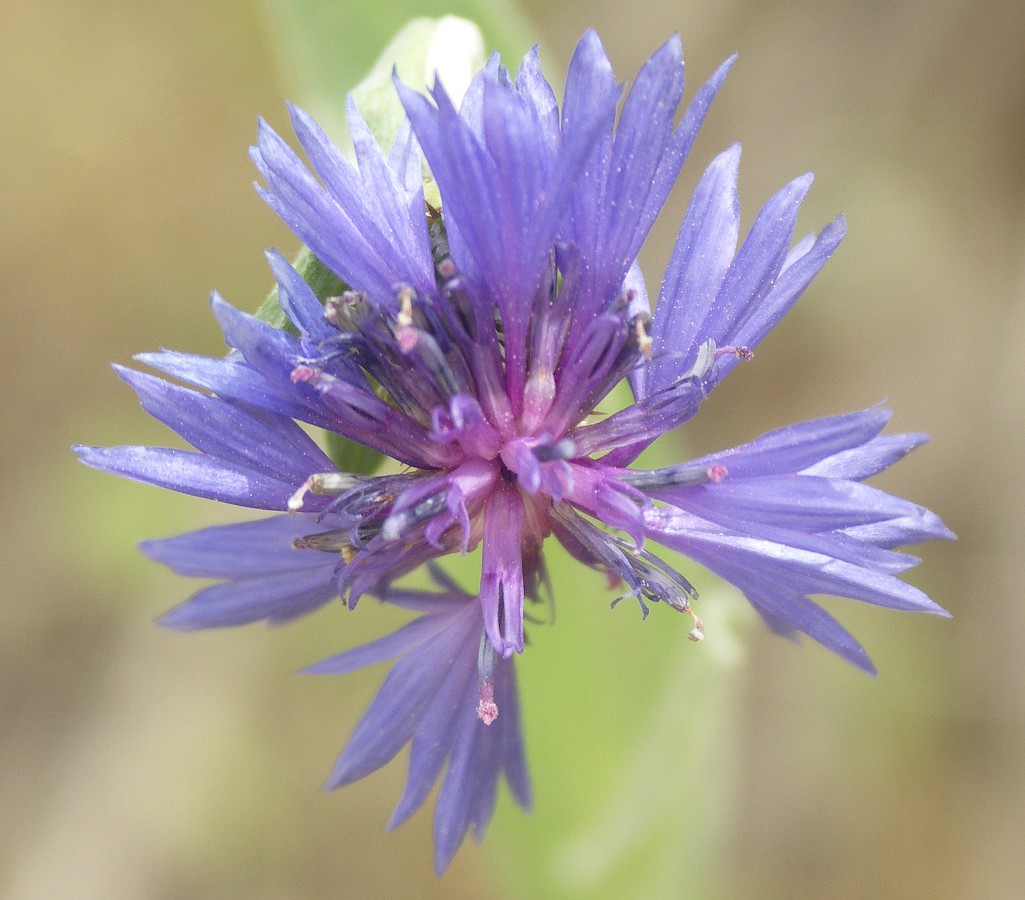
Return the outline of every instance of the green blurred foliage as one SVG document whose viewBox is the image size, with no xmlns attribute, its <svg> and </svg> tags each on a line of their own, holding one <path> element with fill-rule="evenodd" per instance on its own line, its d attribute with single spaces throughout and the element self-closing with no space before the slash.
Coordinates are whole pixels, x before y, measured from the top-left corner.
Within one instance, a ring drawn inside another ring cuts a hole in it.
<svg viewBox="0 0 1025 900">
<path fill-rule="evenodd" d="M 470 19 L 481 28 L 490 47 L 497 49 L 508 59 L 520 58 L 534 39 L 533 31 L 517 4 L 506 0 L 419 0 L 415 2 L 366 3 L 355 0 L 262 0 L 268 13 L 282 72 L 293 90 L 298 91 L 297 101 L 308 107 L 332 135 L 344 135 L 344 95 L 365 78 L 386 46 L 411 19 L 453 15 Z"/>
</svg>

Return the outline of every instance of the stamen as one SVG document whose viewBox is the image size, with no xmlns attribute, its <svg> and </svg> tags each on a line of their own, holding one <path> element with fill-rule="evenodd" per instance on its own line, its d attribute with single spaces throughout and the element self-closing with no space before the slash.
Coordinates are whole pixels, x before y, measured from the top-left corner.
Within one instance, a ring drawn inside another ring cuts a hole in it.
<svg viewBox="0 0 1025 900">
<path fill-rule="evenodd" d="M 346 291 L 340 296 L 328 298 L 324 305 L 324 315 L 327 322 L 343 332 L 354 332 L 359 330 L 359 321 L 363 316 L 366 309 L 365 295 L 355 291 Z"/>
<path fill-rule="evenodd" d="M 415 295 L 411 288 L 405 287 L 399 291 L 398 297 L 400 305 L 400 309 L 396 319 L 397 325 L 401 328 L 408 328 L 413 324 L 412 309 L 412 301 Z"/>
<path fill-rule="evenodd" d="M 445 397 L 449 398 L 458 393 L 465 390 L 465 386 L 433 337 L 427 332 L 412 328 L 401 329 L 399 337 L 399 345 L 402 352 L 407 354 L 415 348 L 419 349 L 421 359 L 438 388 Z"/>
<path fill-rule="evenodd" d="M 571 438 L 564 438 L 555 442 L 537 445 L 531 448 L 534 455 L 541 463 L 557 460 L 570 460 L 577 456 L 577 445 Z"/>
<path fill-rule="evenodd" d="M 726 467 L 719 463 L 714 463 L 707 467 L 687 464 L 655 470 L 626 470 L 619 475 L 619 479 L 624 483 L 643 490 L 659 490 L 667 488 L 699 486 L 710 482 L 721 483 L 728 473 Z"/>
<path fill-rule="evenodd" d="M 380 533 L 383 540 L 389 542 L 397 540 L 403 532 L 431 517 L 445 508 L 446 492 L 444 489 L 437 493 L 429 496 L 415 504 L 410 508 L 394 511 L 385 519 Z"/>
<path fill-rule="evenodd" d="M 494 690 L 492 684 L 488 683 L 480 686 L 480 699 L 477 708 L 477 717 L 486 725 L 491 725 L 499 715 L 497 704 L 494 701 Z"/>
<path fill-rule="evenodd" d="M 685 611 L 694 619 L 694 626 L 688 634 L 688 639 L 694 642 L 701 642 L 704 638 L 704 627 L 702 621 L 688 604 Z"/>
<path fill-rule="evenodd" d="M 338 472 L 312 474 L 289 499 L 286 506 L 290 512 L 299 511 L 303 506 L 305 497 L 308 493 L 324 496 L 338 496 L 364 479 L 359 476 Z"/>
<path fill-rule="evenodd" d="M 325 552 L 336 552 L 340 554 L 344 562 L 348 565 L 356 557 L 359 551 L 352 543 L 349 530 L 332 530 L 299 537 L 293 540 L 292 547 L 298 550 L 313 550 Z"/>
<path fill-rule="evenodd" d="M 754 354 L 752 350 L 745 346 L 725 346 L 715 349 L 715 356 L 717 358 L 728 354 L 733 356 L 742 361 L 749 361 L 754 358 Z"/>
<path fill-rule="evenodd" d="M 642 355 L 649 361 L 652 359 L 653 352 L 652 350 L 653 342 L 646 329 L 646 323 L 642 317 L 638 316 L 635 321 L 635 331 L 638 344 L 638 348 Z"/>
<path fill-rule="evenodd" d="M 482 634 L 478 652 L 478 666 L 479 700 L 477 708 L 477 717 L 486 725 L 491 725 L 498 716 L 498 707 L 494 699 L 494 685 L 493 681 L 494 667 L 497 658 L 497 654 L 485 630 Z"/>
</svg>

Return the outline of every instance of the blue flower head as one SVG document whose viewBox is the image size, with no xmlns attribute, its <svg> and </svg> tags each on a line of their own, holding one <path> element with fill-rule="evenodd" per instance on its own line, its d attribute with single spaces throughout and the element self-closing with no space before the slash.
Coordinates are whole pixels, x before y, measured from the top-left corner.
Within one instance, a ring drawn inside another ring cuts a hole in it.
<svg viewBox="0 0 1025 900">
<path fill-rule="evenodd" d="M 357 161 L 350 162 L 305 112 L 292 108 L 292 123 L 310 167 L 264 122 L 251 155 L 265 182 L 262 198 L 348 289 L 324 303 L 277 252 L 267 254 L 292 330 L 279 330 L 213 296 L 212 306 L 232 353 L 216 360 L 170 351 L 141 355 L 142 362 L 190 387 L 119 367 L 148 412 L 177 431 L 196 451 L 144 447 L 78 448 L 88 465 L 185 493 L 274 512 L 270 518 L 144 543 L 144 552 L 182 574 L 220 579 L 165 616 L 162 624 L 183 630 L 291 620 L 341 596 L 352 608 L 366 592 L 421 614 L 394 634 L 313 666 L 315 672 L 342 673 L 385 660 L 397 660 L 334 770 L 329 786 L 346 784 L 383 765 L 410 742 L 409 781 L 391 824 L 404 821 L 442 777 L 435 816 L 436 868 L 443 872 L 469 829 L 479 841 L 492 815 L 500 775 L 525 808 L 532 798 L 522 744 L 513 661 L 524 649 L 524 609 L 546 585 L 544 546 L 554 539 L 582 564 L 608 573 L 644 610 L 657 601 L 689 615 L 692 638 L 703 636 L 693 586 L 653 550 L 657 544 L 680 552 L 738 587 L 775 632 L 806 634 L 865 671 L 873 666 L 856 640 L 809 596 L 831 594 L 897 609 L 943 613 L 924 593 L 896 577 L 918 561 L 894 547 L 951 534 L 931 511 L 862 483 L 926 440 L 922 435 L 882 435 L 889 413 L 878 407 L 782 428 L 736 448 L 662 469 L 630 468 L 642 450 L 662 434 L 688 421 L 720 381 L 743 360 L 795 302 L 844 237 L 842 217 L 792 246 L 795 218 L 812 179 L 801 175 L 770 198 L 740 242 L 736 145 L 714 159 L 697 186 L 652 311 L 636 258 L 733 60 L 726 61 L 677 116 L 685 88 L 681 46 L 674 36 L 649 59 L 624 97 L 596 34 L 583 36 L 570 63 L 561 110 L 532 50 L 513 79 L 494 56 L 477 75 L 458 108 L 439 83 L 427 96 L 395 83 L 407 117 L 389 154 L 383 154 L 351 101 L 347 110 Z M 374 476 L 340 472 L 297 422 L 310 423 L 401 462 L 399 473 Z M 448 580 L 434 560 L 482 547 L 479 589 L 469 596 Z M 604 397 L 626 378 L 634 403 L 605 417 L 594 414 Z M 394 586 L 398 578 L 428 565 L 436 588 L 419 593 Z M 440 189 L 441 207 L 424 203 L 424 162 Z"/>
</svg>

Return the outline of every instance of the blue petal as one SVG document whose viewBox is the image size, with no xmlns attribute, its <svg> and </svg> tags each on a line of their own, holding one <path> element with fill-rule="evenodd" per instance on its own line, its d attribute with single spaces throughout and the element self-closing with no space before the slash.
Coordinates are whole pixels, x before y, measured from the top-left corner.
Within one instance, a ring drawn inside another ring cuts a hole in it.
<svg viewBox="0 0 1025 900">
<path fill-rule="evenodd" d="M 540 283 L 555 231 L 557 188 L 551 181 L 556 148 L 547 140 L 533 104 L 519 94 L 503 69 L 493 66 L 480 74 L 483 94 L 481 134 L 475 134 L 465 119 L 459 115 L 440 84 L 433 91 L 436 107 L 424 97 L 399 84 L 401 98 L 443 196 L 451 253 L 456 264 L 476 285 L 478 291 L 495 300 L 502 315 L 511 395 L 517 394 L 515 383 L 522 385 L 526 335 L 531 309 L 522 299 L 533 295 Z"/>
<path fill-rule="evenodd" d="M 539 48 L 536 44 L 524 58 L 517 72 L 516 86 L 521 95 L 530 102 L 533 107 L 536 120 L 544 132 L 547 140 L 554 145 L 560 138 L 558 101 L 552 88 L 540 69 Z"/>
<path fill-rule="evenodd" d="M 254 409 L 244 409 L 236 405 L 186 389 L 150 375 L 115 366 L 115 371 L 137 392 L 146 412 L 175 431 L 196 448 L 227 463 L 262 473 L 282 482 L 299 485 L 311 474 L 332 469 L 331 461 L 292 420 Z"/>
<path fill-rule="evenodd" d="M 607 204 L 604 210 L 595 210 L 598 219 L 608 226 L 602 250 L 606 258 L 603 266 L 611 280 L 603 287 L 613 290 L 626 274 L 626 269 L 635 257 L 663 205 L 684 161 L 680 140 L 674 140 L 673 123 L 684 89 L 682 48 L 679 37 L 674 35 L 642 67 L 624 103 L 617 125 L 608 183 L 604 192 Z"/>
<path fill-rule="evenodd" d="M 782 271 L 766 297 L 758 303 L 752 303 L 734 325 L 730 333 L 720 336 L 719 343 L 754 348 L 782 318 L 793 305 L 834 252 L 846 234 L 845 220 L 840 216 L 824 228 L 808 252 Z M 727 355 L 719 359 L 715 374 L 716 381 L 720 380 L 740 361 L 735 355 Z"/>
<path fill-rule="evenodd" d="M 306 674 L 338 675 L 347 674 L 362 668 L 402 656 L 414 650 L 449 625 L 444 616 L 424 616 L 413 621 L 385 637 L 321 661 L 304 669 Z"/>
<path fill-rule="evenodd" d="M 777 633 L 786 634 L 788 630 L 795 629 L 807 635 L 860 669 L 874 676 L 877 672 L 866 652 L 856 639 L 828 613 L 815 603 L 802 596 L 750 590 L 745 593 L 749 601 Z"/>
<path fill-rule="evenodd" d="M 684 82 L 681 47 L 678 37 L 673 37 L 646 62 L 626 100 L 613 137 L 612 119 L 600 105 L 601 116 L 590 114 L 597 125 L 595 149 L 581 170 L 559 235 L 580 254 L 579 278 L 567 281 L 565 289 L 571 292 L 574 315 L 584 322 L 607 305 L 622 282 L 684 161 L 672 139 L 674 115 L 682 97 Z M 597 37 L 591 33 L 581 41 L 580 64 L 570 70 L 564 116 L 569 126 L 583 116 L 578 91 L 586 98 L 597 92 L 605 105 L 617 94 L 611 70 Z M 581 83 L 583 61 L 600 76 L 594 83 Z"/>
<path fill-rule="evenodd" d="M 802 475 L 774 475 L 746 478 L 727 478 L 722 483 L 653 492 L 656 496 L 706 519 L 731 526 L 735 523 L 764 524 L 806 532 L 832 531 L 902 517 L 922 509 L 904 500 L 861 483 Z"/>
<path fill-rule="evenodd" d="M 646 515 L 649 537 L 688 556 L 720 576 L 744 589 L 745 584 L 758 586 L 767 591 L 786 591 L 804 596 L 810 594 L 830 594 L 895 609 L 947 614 L 918 589 L 888 574 L 874 571 L 826 555 L 731 531 L 678 511 L 659 509 Z"/>
<path fill-rule="evenodd" d="M 434 280 L 425 220 L 414 221 L 408 213 L 412 199 L 384 161 L 379 148 L 368 149 L 358 116 L 352 117 L 363 171 L 359 173 L 330 142 L 316 123 L 304 111 L 291 107 L 292 119 L 296 134 L 325 185 L 319 185 L 289 146 L 264 121 L 260 123 L 258 145 L 251 154 L 269 187 L 258 192 L 315 254 L 353 288 L 364 291 L 377 303 L 389 309 L 395 308 L 397 290 L 406 284 L 422 292 L 433 293 Z"/>
<path fill-rule="evenodd" d="M 767 202 L 759 213 L 725 278 L 716 300 L 703 325 L 701 339 L 711 338 L 719 345 L 723 345 L 737 323 L 769 293 L 787 256 L 797 214 L 804 197 L 811 186 L 813 176 L 809 173 L 796 179 L 782 189 Z"/>
<path fill-rule="evenodd" d="M 495 662 L 495 700 L 500 712 L 501 721 L 492 724 L 491 729 L 498 723 L 502 729 L 503 758 L 505 777 L 516 800 L 525 810 L 530 810 L 533 804 L 532 789 L 525 755 L 515 667 L 512 660 L 500 659 Z"/>
<path fill-rule="evenodd" d="M 241 506 L 282 511 L 296 488 L 295 483 L 285 483 L 254 470 L 222 461 L 204 454 L 172 449 L 131 446 L 109 448 L 75 447 L 75 451 L 84 463 L 101 470 L 179 492 Z"/>
<path fill-rule="evenodd" d="M 432 789 L 459 734 L 459 724 L 467 719 L 476 720 L 476 688 L 477 680 L 476 659 L 471 646 L 452 662 L 452 670 L 427 710 L 412 739 L 407 784 L 388 824 L 389 830 L 398 827 L 423 804 Z M 468 644 L 477 640 L 477 632 L 468 632 Z"/>
<path fill-rule="evenodd" d="M 955 534 L 947 528 L 936 514 L 924 508 L 918 508 L 911 515 L 897 519 L 846 529 L 844 533 L 858 540 L 870 542 L 879 547 L 888 548 L 937 539 L 955 539 Z"/>
<path fill-rule="evenodd" d="M 452 661 L 458 658 L 461 646 L 465 644 L 465 629 L 451 628 L 442 632 L 418 652 L 399 660 L 389 674 L 371 705 L 358 724 L 351 738 L 328 779 L 327 787 L 333 789 L 358 780 L 391 760 L 412 736 L 420 720 L 449 673 Z"/>
<path fill-rule="evenodd" d="M 401 172 L 392 169 L 384 157 L 380 146 L 349 96 L 346 108 L 350 131 L 363 183 L 362 197 L 366 205 L 366 213 L 381 229 L 394 257 L 390 262 L 395 268 L 397 281 L 406 281 L 424 297 L 435 293 L 435 274 L 428 231 L 425 225 L 422 166 L 419 147 L 411 138 L 411 125 L 407 124 L 405 162 Z M 410 177 L 413 168 L 418 170 L 415 177 Z"/>
<path fill-rule="evenodd" d="M 179 574 L 193 577 L 238 578 L 305 570 L 335 563 L 335 559 L 319 551 L 294 549 L 293 540 L 328 529 L 327 525 L 319 523 L 318 517 L 304 514 L 289 514 L 260 520 L 206 528 L 170 538 L 141 542 L 140 548 L 148 557 L 169 567 Z"/>
<path fill-rule="evenodd" d="M 489 757 L 490 743 L 496 733 L 475 718 L 465 716 L 456 723 L 457 730 L 453 737 L 451 758 L 437 801 L 434 823 L 435 869 L 439 875 L 446 870 L 467 832 L 475 823 L 474 809 L 479 797 L 495 790 L 491 774 L 497 761 Z M 473 702 L 473 695 L 468 692 L 466 698 Z"/>
<path fill-rule="evenodd" d="M 236 358 L 217 359 L 172 351 L 162 351 L 155 353 L 143 353 L 134 357 L 140 362 L 192 385 L 208 390 L 225 400 L 248 404 L 282 416 L 301 419 L 326 427 L 333 421 L 322 414 L 318 416 L 315 411 L 288 381 L 270 381 L 252 366 Z"/>
<path fill-rule="evenodd" d="M 704 335 L 703 326 L 735 254 L 739 232 L 739 199 L 737 193 L 737 176 L 740 157 L 739 143 L 717 157 L 706 171 L 697 187 L 664 278 L 652 328 L 653 360 L 646 370 L 646 392 L 650 393 L 667 386 L 690 367 Z"/>
<path fill-rule="evenodd" d="M 299 330 L 305 340 L 312 345 L 337 338 L 338 332 L 325 319 L 324 308 L 309 285 L 277 250 L 268 250 L 266 257 L 275 277 L 279 290 L 279 302 L 283 310 Z"/>
<path fill-rule="evenodd" d="M 879 473 L 897 462 L 917 447 L 928 441 L 929 437 L 923 434 L 903 434 L 901 435 L 879 435 L 861 446 L 838 452 L 804 469 L 803 474 L 832 478 L 843 478 L 860 481 Z"/>
<path fill-rule="evenodd" d="M 688 466 L 708 466 L 718 462 L 726 467 L 729 477 L 734 478 L 799 472 L 842 451 L 855 450 L 875 438 L 890 418 L 890 411 L 877 406 L 863 411 L 823 418 L 793 425 L 769 432 L 749 443 L 733 449 L 709 455 L 690 462 Z"/>
<path fill-rule="evenodd" d="M 295 571 L 261 577 L 240 579 L 208 587 L 195 594 L 190 600 L 167 613 L 159 620 L 159 624 L 172 629 L 184 631 L 210 628 L 231 627 L 266 619 L 273 624 L 288 621 L 313 611 L 339 595 L 334 583 L 334 561 L 329 556 L 326 564 L 303 571 Z"/>
<path fill-rule="evenodd" d="M 305 358 L 298 340 L 292 335 L 282 330 L 274 328 L 256 317 L 239 311 L 226 302 L 215 292 L 211 299 L 211 308 L 224 333 L 225 339 L 229 347 L 239 351 L 248 362 L 269 380 L 289 384 L 292 370 Z M 295 394 L 300 392 L 294 388 Z"/>
</svg>

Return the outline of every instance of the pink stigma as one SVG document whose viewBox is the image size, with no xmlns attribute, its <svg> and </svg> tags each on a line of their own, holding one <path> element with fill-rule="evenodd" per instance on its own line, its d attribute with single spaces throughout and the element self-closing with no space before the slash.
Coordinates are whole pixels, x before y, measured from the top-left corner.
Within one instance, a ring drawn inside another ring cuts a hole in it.
<svg viewBox="0 0 1025 900">
<path fill-rule="evenodd" d="M 490 726 L 495 720 L 499 714 L 497 705 L 494 701 L 494 694 L 493 685 L 489 683 L 484 683 L 480 689 L 480 700 L 477 709 L 477 717 L 486 725 Z"/>
<path fill-rule="evenodd" d="M 749 361 L 754 358 L 754 354 L 752 350 L 745 346 L 724 346 L 715 350 L 715 354 L 716 358 L 729 354 L 734 356 L 741 361 Z"/>
<path fill-rule="evenodd" d="M 719 463 L 715 463 L 707 468 L 707 476 L 710 481 L 714 483 L 720 483 L 724 480 L 728 473 L 727 468 L 723 465 Z"/>
<path fill-rule="evenodd" d="M 417 333 L 413 328 L 407 327 L 401 327 L 396 330 L 395 334 L 400 351 L 404 354 L 410 353 L 419 344 L 419 338 Z"/>
<path fill-rule="evenodd" d="M 291 377 L 292 382 L 297 384 L 306 381 L 316 381 L 319 377 L 319 372 L 311 367 L 305 365 L 301 365 L 292 370 Z"/>
</svg>

